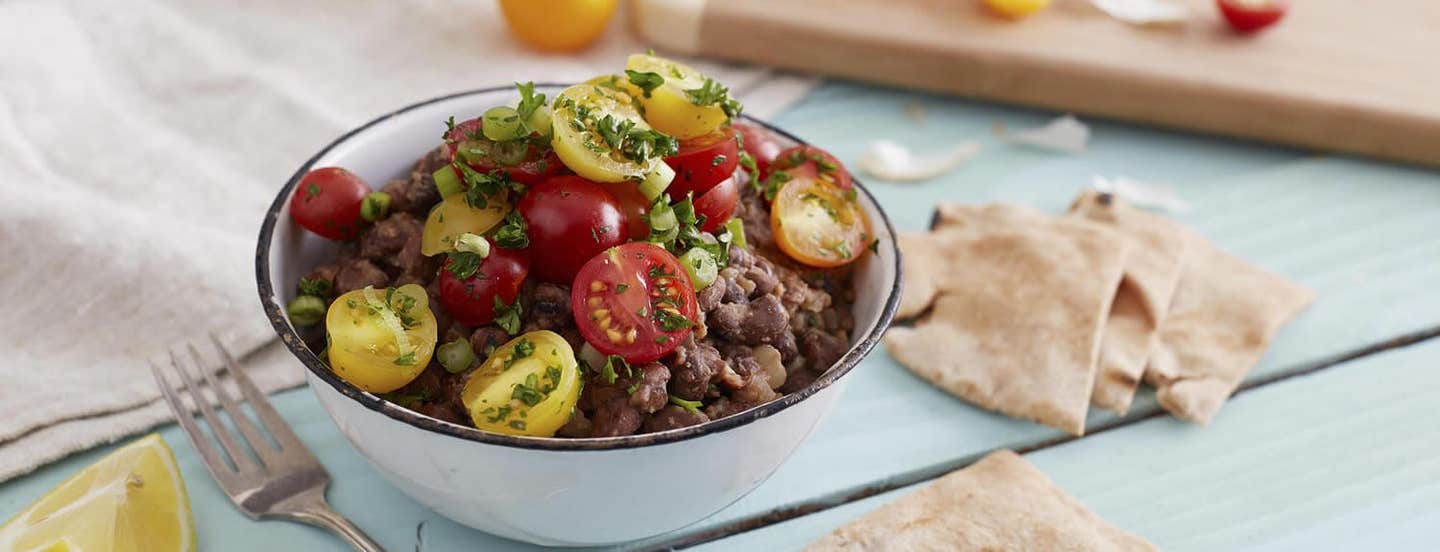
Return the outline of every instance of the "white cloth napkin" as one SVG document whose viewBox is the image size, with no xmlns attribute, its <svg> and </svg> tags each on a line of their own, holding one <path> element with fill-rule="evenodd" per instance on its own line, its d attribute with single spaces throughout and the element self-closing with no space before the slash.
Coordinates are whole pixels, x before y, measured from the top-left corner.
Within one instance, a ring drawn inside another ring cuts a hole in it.
<svg viewBox="0 0 1440 552">
<path fill-rule="evenodd" d="M 181 0 L 9 0 L 0 2 L 0 280 L 6 313 L 0 321 L 0 482 L 64 455 L 144 430 L 168 419 L 147 363 L 166 362 L 167 351 L 216 331 L 268 391 L 301 383 L 301 366 L 276 344 L 257 300 L 252 257 L 259 223 L 275 192 L 302 161 L 345 130 L 404 105 L 450 92 L 524 80 L 567 82 L 621 69 L 625 55 L 645 48 L 626 32 L 623 11 L 600 44 L 580 56 L 537 55 L 509 38 L 494 1 L 310 1 L 197 2 Z M 751 114 L 770 115 L 807 92 L 815 80 L 763 70 L 698 63 L 740 95 Z"/>
</svg>

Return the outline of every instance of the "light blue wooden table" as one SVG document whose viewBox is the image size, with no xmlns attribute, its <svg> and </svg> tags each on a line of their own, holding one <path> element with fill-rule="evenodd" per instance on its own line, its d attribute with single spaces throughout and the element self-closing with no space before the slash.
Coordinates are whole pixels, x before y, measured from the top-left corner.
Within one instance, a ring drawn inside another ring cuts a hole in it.
<svg viewBox="0 0 1440 552">
<path fill-rule="evenodd" d="M 1267 355 L 1208 429 L 1161 417 L 1151 394 L 1144 394 L 1124 419 L 1092 410 L 1088 436 L 1074 440 L 1055 430 L 974 409 L 912 376 L 880 350 L 864 361 L 835 411 L 787 464 L 750 496 L 691 528 L 627 547 L 637 549 L 696 545 L 705 550 L 790 550 L 998 447 L 1014 448 L 1105 518 L 1170 550 L 1288 549 L 1433 549 L 1440 538 L 1440 338 L 1440 257 L 1440 172 L 1109 122 L 1090 121 L 1095 135 L 1088 153 L 1073 156 L 1009 147 L 990 138 L 995 122 L 1014 128 L 1041 124 L 1055 114 L 851 84 L 832 82 L 775 121 L 852 163 L 870 139 L 893 138 L 920 151 L 965 140 L 983 141 L 984 153 L 959 171 L 927 184 L 868 183 L 900 228 L 924 228 L 935 201 L 1015 201 L 1059 212 L 1096 173 L 1172 184 L 1195 208 L 1179 218 L 1243 258 L 1303 282 L 1320 293 L 1316 304 L 1282 332 Z M 307 388 L 276 394 L 275 403 L 335 476 L 331 501 L 391 550 L 528 550 L 528 546 L 472 531 L 434 515 L 379 479 L 336 431 Z M 281 522 L 250 523 L 224 499 L 179 431 L 173 425 L 160 431 L 176 451 L 190 490 L 203 550 L 346 550 L 320 530 Z M 67 459 L 0 487 L 0 517 L 7 517 L 110 448 L 105 447 Z M 905 116 L 917 106 L 926 114 L 922 123 Z"/>
</svg>

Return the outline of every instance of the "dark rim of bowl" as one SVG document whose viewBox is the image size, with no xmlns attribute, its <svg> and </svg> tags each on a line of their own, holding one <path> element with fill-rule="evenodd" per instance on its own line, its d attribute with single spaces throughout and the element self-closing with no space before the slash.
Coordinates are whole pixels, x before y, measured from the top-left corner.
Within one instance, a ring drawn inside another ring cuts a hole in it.
<svg viewBox="0 0 1440 552">
<path fill-rule="evenodd" d="M 323 148 L 303 164 L 290 178 L 267 211 L 260 231 L 256 254 L 256 273 L 260 299 L 271 324 L 286 346 L 314 375 L 345 396 L 374 411 L 396 420 L 434 433 L 475 442 L 519 448 L 564 451 L 609 450 L 643 447 L 671 443 L 729 430 L 778 413 L 800 402 L 837 381 L 851 371 L 875 346 L 891 322 L 897 309 L 902 278 L 900 250 L 892 244 L 895 254 L 895 278 L 876 325 L 834 365 L 807 387 L 767 403 L 720 419 L 682 428 L 653 433 L 613 437 L 585 438 L 529 437 L 493 433 L 436 419 L 391 403 L 354 386 L 335 375 L 305 343 L 290 325 L 270 279 L 269 256 L 273 234 L 280 212 L 300 180 L 322 156 L 351 137 L 391 118 L 428 105 L 461 97 L 512 90 L 511 86 L 498 86 L 449 94 L 410 105 L 379 117 L 347 132 Z M 882 222 L 892 239 L 896 235 L 891 221 L 870 192 L 856 179 L 854 184 L 876 206 Z M 757 119 L 744 118 L 800 145 L 809 144 L 792 134 Z M 553 88 L 568 86 L 563 84 L 543 83 L 536 87 Z"/>
</svg>

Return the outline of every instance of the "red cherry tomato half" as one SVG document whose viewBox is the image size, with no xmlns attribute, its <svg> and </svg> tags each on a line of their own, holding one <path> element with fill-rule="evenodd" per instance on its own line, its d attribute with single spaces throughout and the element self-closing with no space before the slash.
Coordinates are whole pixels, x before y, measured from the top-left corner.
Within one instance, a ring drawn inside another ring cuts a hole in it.
<svg viewBox="0 0 1440 552">
<path fill-rule="evenodd" d="M 672 201 L 683 199 L 687 194 L 693 192 L 697 197 L 708 191 L 717 184 L 733 175 L 739 160 L 739 146 L 735 137 L 737 133 L 733 128 L 723 128 L 709 134 L 680 142 L 677 154 L 663 159 L 677 174 L 665 191 Z"/>
<path fill-rule="evenodd" d="M 360 214 L 362 201 L 371 191 L 369 185 L 358 176 L 342 168 L 327 167 L 313 170 L 302 177 L 290 201 L 290 213 L 293 220 L 302 227 L 316 234 L 332 240 L 351 240 L 358 236 L 364 224 Z"/>
<path fill-rule="evenodd" d="M 1217 4 L 1222 14 L 1233 29 L 1243 33 L 1251 33 L 1272 25 L 1279 21 L 1289 9 L 1289 0 L 1217 0 Z"/>
<path fill-rule="evenodd" d="M 742 138 L 744 148 L 755 160 L 759 173 L 759 179 L 769 175 L 769 167 L 782 149 L 770 132 L 758 126 L 745 123 L 736 123 L 731 126 L 739 133 Z"/>
<path fill-rule="evenodd" d="M 820 176 L 829 178 L 839 189 L 849 189 L 853 187 L 852 178 L 842 163 L 832 155 L 824 150 L 813 146 L 794 146 L 780 152 L 771 166 L 772 171 L 788 170 L 807 164 L 815 166 Z"/>
<path fill-rule="evenodd" d="M 582 337 L 602 353 L 620 355 L 629 363 L 653 362 L 673 350 L 693 329 L 699 310 L 693 286 L 677 259 L 663 248 L 647 242 L 632 242 L 601 252 L 583 266 L 574 280 L 571 300 L 572 310 Z"/>
<path fill-rule="evenodd" d="M 496 299 L 507 305 L 513 304 L 529 271 L 531 262 L 529 249 L 516 250 L 501 248 L 492 242 L 489 254 L 471 271 L 461 263 L 457 265 L 455 256 L 449 256 L 442 265 L 439 276 L 440 301 L 453 319 L 468 326 L 481 326 L 493 322 L 496 317 L 495 309 Z"/>
<path fill-rule="evenodd" d="M 625 242 L 627 233 L 627 220 L 616 197 L 598 184 L 579 176 L 560 176 L 551 178 L 530 187 L 518 204 L 517 209 L 526 222 L 532 250 L 532 269 L 535 276 L 544 282 L 569 284 L 582 265 L 602 251 Z"/>
<path fill-rule="evenodd" d="M 695 213 L 706 217 L 700 229 L 707 232 L 713 232 L 718 229 L 728 220 L 733 217 L 739 200 L 739 185 L 733 177 L 721 182 L 693 201 Z"/>
<path fill-rule="evenodd" d="M 597 183 L 608 191 L 618 199 L 622 211 L 626 218 L 626 225 L 628 237 L 634 240 L 643 240 L 649 236 L 650 228 L 646 218 L 651 204 L 640 191 L 636 183 L 629 181 L 622 181 L 618 182 L 601 182 Z"/>
<path fill-rule="evenodd" d="M 526 184 L 533 184 L 560 173 L 566 168 L 551 148 L 520 141 L 496 142 L 483 136 L 481 130 L 483 126 L 482 119 L 474 118 L 460 123 L 446 133 L 445 150 L 453 163 L 459 153 L 472 168 L 483 173 L 499 168 L 505 171 L 512 180 Z"/>
</svg>

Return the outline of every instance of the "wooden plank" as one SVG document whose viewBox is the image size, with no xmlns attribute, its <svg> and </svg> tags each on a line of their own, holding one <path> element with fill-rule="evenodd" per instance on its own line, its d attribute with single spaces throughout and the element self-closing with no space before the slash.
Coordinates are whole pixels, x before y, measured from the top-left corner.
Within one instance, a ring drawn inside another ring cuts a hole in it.
<svg viewBox="0 0 1440 552">
<path fill-rule="evenodd" d="M 1416 550 L 1433 548 L 1435 528 L 1440 527 L 1440 414 L 1432 400 L 1440 390 L 1440 339 L 1375 355 L 1307 376 L 1290 379 L 1241 393 L 1212 427 L 1202 429 L 1162 417 L 1025 455 L 1060 485 L 1113 524 L 1146 536 L 1164 550 L 1306 550 L 1329 549 Z M 912 491 L 916 485 L 787 522 L 700 546 L 696 550 L 793 550 L 859 516 Z"/>
<path fill-rule="evenodd" d="M 1093 174 L 1127 174 L 1171 182 L 1194 209 L 1179 218 L 1234 253 L 1314 287 L 1321 299 L 1286 329 L 1248 379 L 1269 377 L 1409 332 L 1440 327 L 1440 266 L 1432 260 L 1440 258 L 1440 176 L 1428 171 L 1342 158 L 1301 156 L 1281 151 L 1248 149 L 1239 144 L 1095 123 L 1095 148 L 1083 156 L 1058 156 L 999 146 L 987 140 L 986 149 L 970 166 L 937 182 L 919 185 L 867 183 L 901 228 L 924 228 L 934 201 L 1015 201 L 1061 211 Z M 1058 431 L 977 410 L 924 383 L 881 352 L 866 359 L 833 414 L 820 424 L 813 438 L 761 488 L 696 527 L 646 543 L 674 544 L 697 534 L 729 531 L 787 516 L 785 509 L 845 500 L 851 495 L 933 474 L 995 447 L 1022 447 L 1064 436 Z M 1030 123 L 1033 115 L 992 109 L 976 114 L 971 106 L 917 94 L 877 96 L 872 88 L 831 86 L 781 118 L 781 125 L 853 161 L 868 137 L 893 137 L 918 149 L 984 136 L 995 119 L 1014 127 Z M 897 113 L 909 101 L 919 101 L 929 113 L 924 126 L 908 127 Z M 1151 393 L 1138 396 L 1132 415 L 1155 409 Z M 1092 409 L 1089 427 L 1116 422 L 1115 416 Z"/>
<path fill-rule="evenodd" d="M 1227 30 L 1210 0 L 1178 0 L 1196 15 L 1187 25 L 1165 29 L 1130 27 L 1081 2 L 1060 3 L 1021 22 L 1004 22 L 976 4 L 946 0 L 835 0 L 649 2 L 669 9 L 698 11 L 688 36 L 677 38 L 675 26 L 655 26 L 649 37 L 665 47 L 804 71 L 1253 138 L 1440 165 L 1440 102 L 1430 91 L 1440 85 L 1440 36 L 1430 31 L 1440 24 L 1440 5 L 1426 0 L 1392 0 L 1385 10 L 1363 9 L 1350 0 L 1311 0 L 1296 6 L 1280 25 L 1258 37 L 1242 37 Z"/>
</svg>

